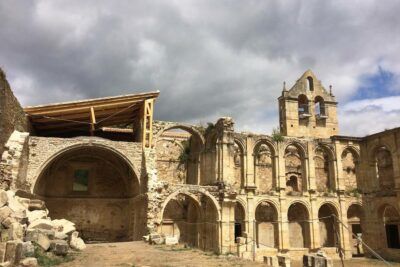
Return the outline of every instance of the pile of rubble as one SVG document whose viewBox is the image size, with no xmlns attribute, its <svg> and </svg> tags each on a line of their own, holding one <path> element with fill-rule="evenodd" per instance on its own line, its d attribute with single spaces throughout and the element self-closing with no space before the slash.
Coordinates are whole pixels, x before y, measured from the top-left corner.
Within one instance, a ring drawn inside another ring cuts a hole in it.
<svg viewBox="0 0 400 267">
<path fill-rule="evenodd" d="M 76 230 L 74 223 L 64 219 L 59 219 L 51 220 L 44 202 L 38 199 L 20 197 L 10 190 L 8 191 L 0 190 L 0 226 L 1 232 L 0 255 L 0 266 L 37 266 L 37 260 L 35 257 L 35 247 L 45 253 L 51 253 L 58 256 L 65 256 L 69 253 L 70 249 L 79 250 L 83 250 L 86 246 Z"/>
</svg>

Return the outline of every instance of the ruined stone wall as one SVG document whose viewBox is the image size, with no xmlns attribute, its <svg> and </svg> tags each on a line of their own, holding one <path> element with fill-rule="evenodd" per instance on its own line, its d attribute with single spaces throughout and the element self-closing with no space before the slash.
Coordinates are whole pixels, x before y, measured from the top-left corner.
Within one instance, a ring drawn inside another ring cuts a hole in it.
<svg viewBox="0 0 400 267">
<path fill-rule="evenodd" d="M 145 175 L 142 171 L 142 143 L 112 141 L 100 138 L 83 137 L 73 138 L 60 138 L 38 137 L 31 136 L 29 139 L 29 160 L 27 174 L 27 181 L 29 184 L 32 191 L 39 176 L 49 162 L 58 155 L 66 151 L 76 148 L 88 146 L 99 146 L 116 152 L 123 156 L 133 167 L 136 174 L 142 181 L 143 179 L 142 174 Z M 142 192 L 147 185 L 141 182 L 141 190 Z"/>
<path fill-rule="evenodd" d="M 28 131 L 28 122 L 26 118 L 22 108 L 13 93 L 7 80 L 6 79 L 5 74 L 0 68 L 0 155 L 2 155 L 4 150 L 4 146 L 12 133 L 15 130 L 22 132 Z"/>
</svg>

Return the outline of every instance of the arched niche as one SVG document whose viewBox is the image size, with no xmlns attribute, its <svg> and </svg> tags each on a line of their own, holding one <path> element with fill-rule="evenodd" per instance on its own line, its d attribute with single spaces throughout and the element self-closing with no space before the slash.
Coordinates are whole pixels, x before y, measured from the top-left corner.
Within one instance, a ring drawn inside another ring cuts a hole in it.
<svg viewBox="0 0 400 267">
<path fill-rule="evenodd" d="M 335 207 L 329 203 L 325 203 L 320 207 L 318 211 L 320 239 L 320 247 L 335 247 L 337 240 L 337 236 L 339 232 L 339 226 L 336 219 L 338 217 L 338 213 Z"/>
<path fill-rule="evenodd" d="M 159 232 L 167 236 L 173 236 L 177 237 L 180 243 L 189 245 L 189 246 L 217 252 L 219 251 L 219 243 L 218 238 L 219 234 L 218 229 L 218 212 L 212 200 L 208 196 L 201 194 L 197 197 L 183 193 L 179 193 L 168 199 L 164 206 L 161 224 L 159 228 Z"/>
<path fill-rule="evenodd" d="M 243 233 L 247 232 L 246 231 L 246 223 L 245 225 L 246 218 L 246 210 L 240 202 L 236 202 L 235 207 L 235 228 L 234 232 L 235 236 L 235 243 L 238 237 L 243 237 Z"/>
<path fill-rule="evenodd" d="M 157 172 L 159 179 L 168 182 L 178 184 L 200 184 L 200 156 L 203 149 L 203 139 L 198 132 L 194 131 L 182 126 L 177 125 L 163 130 L 159 135 L 156 141 L 156 160 Z"/>
<path fill-rule="evenodd" d="M 82 145 L 62 152 L 49 162 L 43 169 L 37 180 L 33 190 L 34 193 L 44 199 L 49 210 L 49 216 L 54 219 L 65 218 L 74 222 L 83 239 L 87 241 L 124 241 L 133 239 L 138 231 L 142 231 L 140 222 L 137 226 L 132 226 L 131 220 L 138 220 L 129 216 L 133 212 L 139 213 L 144 203 L 134 198 L 140 194 L 139 180 L 130 164 L 126 160 L 111 149 L 90 145 Z M 132 206 L 133 200 L 138 205 Z"/>
<path fill-rule="evenodd" d="M 359 238 L 362 238 L 362 228 L 361 221 L 364 220 L 364 214 L 362 206 L 359 204 L 351 204 L 348 209 L 347 212 L 347 219 L 349 231 L 349 237 L 352 250 L 352 254 L 357 257 L 363 255 L 362 247 L 359 241 Z"/>
<path fill-rule="evenodd" d="M 359 154 L 355 150 L 350 148 L 345 148 L 347 149 L 344 149 L 341 155 L 342 168 L 346 190 L 351 191 L 359 188 L 357 177 L 358 169 L 359 158 Z"/>
<path fill-rule="evenodd" d="M 332 152 L 327 148 L 323 146 L 317 146 L 315 150 L 314 157 L 315 172 L 316 186 L 318 192 L 331 192 L 335 191 L 334 169 L 333 162 L 333 157 Z"/>
<path fill-rule="evenodd" d="M 244 187 L 244 150 L 241 144 L 236 140 L 235 139 L 233 146 L 233 153 L 234 173 L 234 180 L 232 185 L 236 190 L 240 189 Z"/>
<path fill-rule="evenodd" d="M 272 203 L 266 201 L 262 201 L 257 207 L 255 213 L 256 223 L 256 227 L 257 246 L 260 248 L 269 248 L 273 247 L 278 248 L 279 242 L 278 218 L 278 214 L 276 208 Z"/>
<path fill-rule="evenodd" d="M 301 203 L 297 202 L 292 204 L 291 204 L 288 210 L 289 232 L 290 248 L 311 248 L 311 242 L 309 214 L 307 207 Z"/>
<path fill-rule="evenodd" d="M 374 157 L 376 177 L 379 190 L 392 190 L 395 186 L 394 175 L 393 160 L 392 155 L 389 149 L 385 146 L 380 146 L 375 149 Z"/>
<path fill-rule="evenodd" d="M 255 146 L 253 156 L 254 154 L 254 164 L 255 180 L 257 188 L 260 193 L 267 193 L 276 188 L 275 171 L 276 173 L 275 166 L 275 156 L 273 147 L 267 142 L 261 141 Z"/>
<path fill-rule="evenodd" d="M 284 156 L 285 162 L 286 189 L 287 194 L 301 194 L 301 192 L 306 191 L 307 187 L 305 161 L 305 154 L 303 150 L 299 145 L 295 144 L 290 144 L 286 147 Z"/>
<path fill-rule="evenodd" d="M 387 248 L 400 249 L 400 215 L 398 211 L 394 206 L 387 204 L 383 205 L 378 211 L 379 219 L 380 219 L 384 234 L 386 236 L 386 240 L 385 244 Z"/>
</svg>

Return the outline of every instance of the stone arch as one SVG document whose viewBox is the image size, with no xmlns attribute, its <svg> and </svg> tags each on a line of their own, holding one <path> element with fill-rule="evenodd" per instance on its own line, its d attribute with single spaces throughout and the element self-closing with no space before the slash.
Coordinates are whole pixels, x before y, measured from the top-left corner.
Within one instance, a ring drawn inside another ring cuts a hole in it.
<svg viewBox="0 0 400 267">
<path fill-rule="evenodd" d="M 244 187 L 244 176 L 245 168 L 244 170 L 245 152 L 244 147 L 242 142 L 239 140 L 235 138 L 234 140 L 233 147 L 233 151 L 232 156 L 233 154 L 234 172 L 234 181 L 232 185 L 236 190 L 238 190 Z"/>
<path fill-rule="evenodd" d="M 310 216 L 309 208 L 301 201 L 295 201 L 291 203 L 288 209 L 289 233 L 290 247 L 295 248 L 310 248 L 311 246 Z"/>
<path fill-rule="evenodd" d="M 267 193 L 276 188 L 276 181 L 277 183 L 276 174 L 276 164 L 277 156 L 276 151 L 274 147 L 269 140 L 265 139 L 260 139 L 254 147 L 253 155 L 255 182 L 258 189 L 261 193 Z"/>
<path fill-rule="evenodd" d="M 247 219 L 245 206 L 243 205 L 241 201 L 236 201 L 235 206 L 235 230 L 234 228 L 235 241 L 235 243 L 238 237 L 243 237 L 243 233 L 246 232 L 246 223 Z"/>
<path fill-rule="evenodd" d="M 256 207 L 255 213 L 256 223 L 257 228 L 256 229 L 256 236 L 257 246 L 263 248 L 278 248 L 279 244 L 279 234 L 278 211 L 273 203 L 265 200 L 258 203 Z"/>
<path fill-rule="evenodd" d="M 158 132 L 155 139 L 157 160 L 156 162 L 159 178 L 165 181 L 176 184 L 199 184 L 201 180 L 201 174 L 200 170 L 201 160 L 201 156 L 204 150 L 204 137 L 195 127 L 182 124 L 171 123 L 166 125 L 163 129 Z M 186 134 L 176 132 L 176 130 L 185 132 Z M 182 146 L 182 150 L 178 148 Z"/>
<path fill-rule="evenodd" d="M 362 238 L 362 222 L 364 219 L 364 212 L 361 204 L 357 202 L 352 202 L 349 206 L 347 210 L 347 219 L 349 235 L 349 243 L 351 244 L 352 252 L 353 256 L 361 256 L 362 254 L 362 249 L 357 238 Z"/>
<path fill-rule="evenodd" d="M 325 100 L 319 95 L 314 98 L 315 115 L 318 116 L 326 116 L 327 114 L 326 115 Z"/>
<path fill-rule="evenodd" d="M 76 150 L 83 147 L 93 147 L 106 150 L 111 153 L 116 155 L 131 168 L 133 172 L 135 177 L 137 177 L 137 181 L 140 185 L 140 173 L 134 164 L 122 153 L 116 149 L 112 147 L 104 145 L 98 143 L 86 142 L 82 142 L 82 143 L 70 145 L 71 146 L 64 147 L 58 150 L 48 157 L 40 166 L 35 173 L 31 180 L 33 181 L 30 185 L 31 192 L 35 192 L 35 187 L 40 177 L 43 172 L 54 160 L 68 152 Z"/>
<path fill-rule="evenodd" d="M 335 217 L 338 217 L 339 213 L 337 208 L 335 204 L 328 202 L 324 202 L 320 207 L 318 211 L 319 224 L 320 234 L 320 247 L 334 247 L 337 241 L 337 234 L 339 231 L 338 223 Z"/>
<path fill-rule="evenodd" d="M 358 171 L 360 156 L 359 150 L 356 148 L 352 146 L 346 146 L 343 150 L 341 154 L 341 156 L 342 168 L 345 180 L 345 187 L 347 191 L 351 191 L 360 189 L 359 188 L 360 183 L 358 180 Z"/>
<path fill-rule="evenodd" d="M 130 161 L 114 149 L 96 144 L 80 144 L 61 149 L 50 157 L 41 167 L 36 182 L 32 187 L 32 191 L 46 202 L 51 217 L 55 219 L 65 218 L 75 223 L 83 238 L 88 241 L 124 241 L 133 239 L 141 226 L 133 227 L 129 215 L 135 209 L 140 209 L 143 204 L 133 207 L 131 203 L 141 193 L 140 182 Z"/>
<path fill-rule="evenodd" d="M 299 119 L 301 119 L 303 115 L 308 115 L 310 114 L 309 109 L 309 101 L 306 95 L 302 94 L 301 93 L 298 97 L 298 109 Z"/>
<path fill-rule="evenodd" d="M 161 222 L 158 231 L 166 235 L 173 235 L 178 237 L 179 242 L 188 244 L 188 245 L 201 248 L 205 250 L 210 250 L 218 252 L 219 248 L 218 244 L 219 240 L 219 221 L 220 215 L 219 208 L 215 203 L 215 199 L 203 192 L 197 195 L 184 190 L 178 190 L 171 194 L 163 203 L 160 213 Z"/>
<path fill-rule="evenodd" d="M 373 166 L 377 187 L 380 190 L 390 190 L 394 189 L 395 185 L 394 176 L 394 169 L 393 152 L 388 146 L 384 145 L 376 145 L 372 151 L 371 159 L 373 163 Z"/>
<path fill-rule="evenodd" d="M 316 181 L 317 191 L 321 192 L 334 191 L 336 187 L 335 178 L 335 168 L 334 164 L 335 158 L 334 153 L 332 149 L 325 145 L 319 144 L 321 145 L 316 146 L 314 151 L 314 155 L 315 175 Z"/>
<path fill-rule="evenodd" d="M 393 206 L 389 204 L 382 204 L 378 209 L 378 216 L 381 226 L 382 236 L 385 236 L 386 242 L 384 242 L 384 247 L 391 248 L 400 249 L 400 214 L 398 210 Z"/>
<path fill-rule="evenodd" d="M 296 142 L 291 142 L 286 145 L 284 152 L 285 167 L 285 171 L 286 183 L 290 182 L 291 177 L 296 177 L 296 181 L 298 189 L 298 192 L 296 192 L 290 187 L 285 188 L 288 194 L 300 194 L 308 189 L 307 171 L 306 164 L 306 152 L 303 146 Z"/>
</svg>

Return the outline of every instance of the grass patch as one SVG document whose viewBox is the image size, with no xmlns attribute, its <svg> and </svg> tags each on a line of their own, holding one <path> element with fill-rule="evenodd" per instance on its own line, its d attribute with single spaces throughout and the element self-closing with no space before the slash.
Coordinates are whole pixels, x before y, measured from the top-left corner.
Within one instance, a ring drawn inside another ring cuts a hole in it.
<svg viewBox="0 0 400 267">
<path fill-rule="evenodd" d="M 40 266 L 47 267 L 56 266 L 62 263 L 71 261 L 75 258 L 71 255 L 61 256 L 57 256 L 51 253 L 46 253 L 43 249 L 36 245 L 35 244 L 34 254 L 33 256 L 37 259 L 39 267 Z"/>
</svg>

